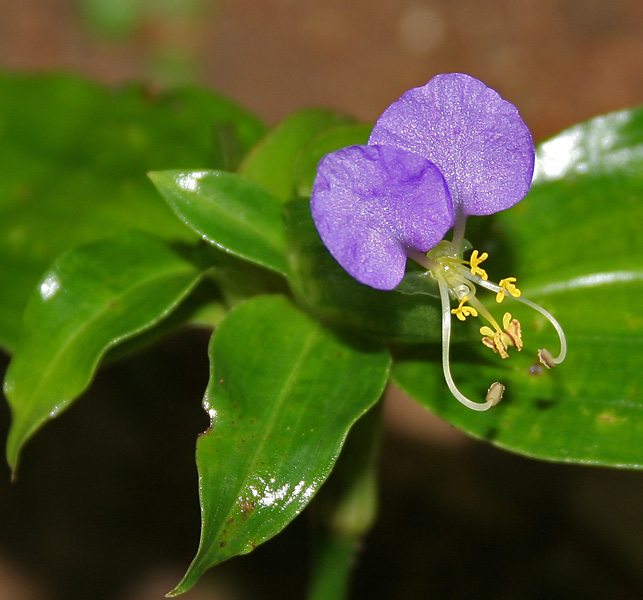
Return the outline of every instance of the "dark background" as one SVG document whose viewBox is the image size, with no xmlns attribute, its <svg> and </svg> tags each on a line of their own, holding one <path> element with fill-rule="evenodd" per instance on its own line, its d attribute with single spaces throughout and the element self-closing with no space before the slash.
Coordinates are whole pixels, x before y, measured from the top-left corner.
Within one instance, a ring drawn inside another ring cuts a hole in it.
<svg viewBox="0 0 643 600">
<path fill-rule="evenodd" d="M 215 88 L 249 107 L 272 124 L 301 106 L 332 106 L 371 122 L 407 88 L 422 84 L 437 72 L 464 71 L 482 79 L 517 105 L 538 141 L 591 116 L 641 102 L 643 95 L 643 3 L 635 0 L 223 0 L 0 0 L 0 69 L 71 70 L 114 85 L 137 78 L 160 87 L 193 81 Z M 382 454 L 382 500 L 379 523 L 364 545 L 356 573 L 353 598 L 542 599 L 571 597 L 629 599 L 643 598 L 643 477 L 640 473 L 542 463 L 510 455 L 467 438 L 394 392 L 388 400 Z M 208 422 L 199 402 L 207 379 L 206 332 L 176 335 L 155 348 L 102 370 L 88 395 L 34 438 L 24 453 L 19 480 L 11 485 L 7 467 L 0 468 L 0 600 L 146 600 L 160 597 L 174 585 L 195 553 L 200 528 L 193 443 Z M 237 558 L 210 572 L 187 598 L 231 600 L 301 598 L 305 584 L 310 535 L 306 513 L 281 534 L 248 556 Z M 4 437 L 10 414 L 2 403 L 0 425 Z M 9 360 L 0 356 L 0 373 Z"/>
</svg>

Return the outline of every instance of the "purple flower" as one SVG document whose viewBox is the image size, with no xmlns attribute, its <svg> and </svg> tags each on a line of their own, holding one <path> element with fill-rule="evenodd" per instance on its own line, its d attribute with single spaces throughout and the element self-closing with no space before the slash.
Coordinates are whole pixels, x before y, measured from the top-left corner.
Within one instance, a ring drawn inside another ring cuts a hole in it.
<svg viewBox="0 0 643 600">
<path fill-rule="evenodd" d="M 531 184 L 534 162 L 534 147 L 530 133 L 515 107 L 478 80 L 467 75 L 455 73 L 434 76 L 425 86 L 411 89 L 385 110 L 375 125 L 367 146 L 352 146 L 327 155 L 320 163 L 312 191 L 311 206 L 313 218 L 324 244 L 343 268 L 360 282 L 378 289 L 391 290 L 399 284 L 405 273 L 405 256 L 414 252 L 425 253 L 435 246 L 456 223 L 463 225 L 467 215 L 489 215 L 514 205 L 525 196 Z M 448 190 L 436 175 L 427 175 L 437 168 L 446 182 Z"/>
<path fill-rule="evenodd" d="M 449 355 L 452 314 L 462 321 L 480 316 L 489 324 L 480 328 L 482 343 L 503 358 L 509 357 L 509 347 L 519 351 L 523 348 L 521 324 L 506 311 L 499 323 L 476 296 L 476 285 L 493 292 L 498 305 L 508 296 L 537 310 L 551 322 L 559 335 L 561 350 L 557 358 L 543 348 L 538 355 L 544 366 L 552 367 L 565 360 L 566 344 L 562 328 L 546 310 L 523 297 L 513 276 L 492 284 L 480 265 L 489 255 L 474 250 L 466 261 L 463 257 L 465 221 L 469 215 L 489 215 L 511 207 L 523 199 L 530 187 L 534 168 L 534 146 L 530 132 L 514 106 L 480 81 L 465 74 L 454 73 L 435 76 L 425 85 L 408 91 L 386 109 L 376 123 L 366 146 L 353 146 L 328 154 L 319 164 L 311 195 L 312 216 L 322 241 L 339 264 L 359 282 L 380 290 L 394 290 L 404 278 L 408 256 L 423 266 L 438 286 L 442 305 L 443 372 L 449 389 L 461 403 L 475 410 L 486 410 L 500 401 L 505 387 L 496 381 L 489 389 L 484 403 L 470 401 L 456 387 L 450 372 Z M 452 241 L 442 240 L 452 226 L 454 230 Z M 451 309 L 452 299 L 458 304 Z"/>
</svg>

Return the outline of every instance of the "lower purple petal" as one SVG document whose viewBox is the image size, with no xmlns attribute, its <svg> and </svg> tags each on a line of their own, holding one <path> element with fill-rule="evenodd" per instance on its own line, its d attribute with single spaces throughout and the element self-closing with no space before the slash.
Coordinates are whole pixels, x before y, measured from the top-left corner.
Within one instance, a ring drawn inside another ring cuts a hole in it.
<svg viewBox="0 0 643 600">
<path fill-rule="evenodd" d="M 408 249 L 425 253 L 439 243 L 454 223 L 454 211 L 447 186 L 438 168 L 420 155 L 392 147 L 370 145 L 344 148 L 328 155 L 320 162 L 312 191 L 311 204 L 312 215 L 322 240 L 332 255 L 349 274 L 362 283 L 381 290 L 390 290 L 397 286 L 404 275 Z"/>
</svg>

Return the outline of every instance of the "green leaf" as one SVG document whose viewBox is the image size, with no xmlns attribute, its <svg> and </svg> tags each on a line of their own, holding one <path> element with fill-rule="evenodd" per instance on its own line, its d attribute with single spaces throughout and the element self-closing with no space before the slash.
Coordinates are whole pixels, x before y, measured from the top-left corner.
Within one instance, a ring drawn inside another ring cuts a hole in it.
<svg viewBox="0 0 643 600">
<path fill-rule="evenodd" d="M 183 258 L 160 240 L 149 235 L 135 232 L 125 232 L 112 239 L 93 243 L 71 250 L 60 258 L 44 276 L 29 300 L 19 343 L 6 375 L 4 390 L 12 411 L 12 422 L 7 445 L 8 462 L 15 471 L 20 450 L 28 439 L 47 421 L 56 416 L 87 388 L 102 356 L 110 347 L 153 326 L 173 311 L 199 281 L 202 271 Z"/>
<path fill-rule="evenodd" d="M 305 199 L 294 199 L 284 206 L 289 243 L 289 255 L 294 276 L 291 280 L 293 294 L 318 318 L 334 327 L 350 330 L 389 342 L 420 342 L 440 340 L 441 320 L 439 301 L 428 296 L 403 294 L 396 291 L 388 292 L 380 291 L 358 283 L 343 270 L 325 248 L 315 228 L 310 211 L 309 201 Z"/>
<path fill-rule="evenodd" d="M 301 196 L 310 196 L 319 161 L 327 154 L 345 147 L 355 145 L 366 145 L 373 125 L 361 124 L 347 124 L 333 127 L 323 131 L 316 136 L 302 149 L 297 158 L 295 178 L 297 194 Z"/>
<path fill-rule="evenodd" d="M 22 314 L 30 293 L 43 273 L 56 258 L 69 248 L 106 237 L 133 226 L 171 240 L 194 240 L 194 234 L 177 220 L 146 177 L 146 171 L 176 168 L 234 168 L 247 149 L 254 144 L 264 129 L 257 119 L 232 103 L 209 92 L 190 87 L 166 94 L 155 94 L 139 85 L 114 90 L 70 76 L 0 74 L 0 260 L 0 280 L 12 283 L 0 290 L 0 346 L 11 351 L 15 348 Z"/>
<path fill-rule="evenodd" d="M 221 171 L 162 171 L 148 174 L 155 185 L 181 220 L 208 241 L 230 254 L 272 270 L 285 276 L 291 274 L 286 258 L 286 240 L 281 201 L 262 186 L 235 174 Z"/>
<path fill-rule="evenodd" d="M 535 366 L 535 353 L 542 346 L 556 352 L 556 335 L 542 315 L 508 299 L 502 306 L 522 321 L 525 350 L 504 362 L 473 341 L 469 347 L 452 349 L 454 378 L 466 395 L 481 399 L 491 381 L 507 383 L 505 400 L 485 414 L 471 412 L 450 397 L 444 386 L 435 350 L 423 356 L 408 353 L 394 366 L 393 379 L 409 394 L 457 427 L 506 449 L 547 460 L 643 469 L 643 400 L 640 389 L 640 361 L 643 354 L 643 322 L 637 300 L 643 292 L 642 244 L 639 226 L 643 220 L 643 110 L 637 109 L 603 116 L 564 132 L 539 147 L 536 182 L 530 195 L 516 207 L 499 214 L 476 246 L 491 253 L 486 265 L 500 256 L 508 257 L 499 276 L 516 275 L 524 295 L 542 305 L 556 316 L 568 335 L 569 353 L 564 363 L 549 371 Z"/>
<path fill-rule="evenodd" d="M 284 201 L 295 195 L 296 186 L 295 175 L 295 166 L 298 155 L 305 145 L 321 131 L 336 125 L 350 123 L 353 119 L 334 111 L 319 109 L 305 109 L 289 116 L 266 135 L 246 156 L 239 168 L 239 174 L 262 185 Z"/>
<path fill-rule="evenodd" d="M 203 406 L 211 415 L 211 428 L 198 439 L 197 456 L 202 514 L 202 532 L 198 553 L 183 580 L 170 595 L 177 595 L 189 590 L 205 570 L 235 555 L 247 553 L 280 531 L 305 507 L 331 471 L 350 427 L 379 399 L 386 383 L 390 360 L 387 352 L 376 346 L 364 348 L 337 336 L 305 315 L 282 296 L 263 296 L 251 299 L 232 310 L 216 331 L 210 344 L 211 375 Z"/>
</svg>

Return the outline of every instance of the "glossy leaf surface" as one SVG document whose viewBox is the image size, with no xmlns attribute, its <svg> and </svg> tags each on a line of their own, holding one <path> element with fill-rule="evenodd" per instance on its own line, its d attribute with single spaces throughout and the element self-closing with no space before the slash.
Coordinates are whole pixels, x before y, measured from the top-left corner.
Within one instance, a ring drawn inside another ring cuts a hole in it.
<svg viewBox="0 0 643 600">
<path fill-rule="evenodd" d="M 289 116 L 266 135 L 246 156 L 239 168 L 239 174 L 262 185 L 282 200 L 286 200 L 294 196 L 296 187 L 295 172 L 298 155 L 302 150 L 319 132 L 342 123 L 350 123 L 352 119 L 335 111 L 320 109 L 304 109 Z"/>
<path fill-rule="evenodd" d="M 228 253 L 286 276 L 291 273 L 286 258 L 286 240 L 281 201 L 262 186 L 235 174 L 221 171 L 165 171 L 150 173 L 151 179 L 181 220 L 208 241 Z"/>
<path fill-rule="evenodd" d="M 210 92 L 189 88 L 166 94 L 155 94 L 138 85 L 114 90 L 68 76 L 0 74 L 0 163 L 3 167 L 0 182 L 0 279 L 11 284 L 0 289 L 0 346 L 12 351 L 16 344 L 21 316 L 30 293 L 44 271 L 67 249 L 111 235 L 129 227 L 137 227 L 168 239 L 194 239 L 194 235 L 177 220 L 146 177 L 146 171 L 175 168 L 234 168 L 243 154 L 262 135 L 264 128 L 257 119 L 232 103 Z"/>
<path fill-rule="evenodd" d="M 201 271 L 158 239 L 147 234 L 125 231 L 115 238 L 90 244 L 71 250 L 60 258 L 44 276 L 29 301 L 17 350 L 6 374 L 4 390 L 12 411 L 12 423 L 7 446 L 8 463 L 15 469 L 19 453 L 25 442 L 47 421 L 56 416 L 87 388 L 100 359 L 108 348 L 153 326 L 170 313 L 193 288 L 201 277 Z"/>
<path fill-rule="evenodd" d="M 424 358 L 410 352 L 394 367 L 394 379 L 404 390 L 455 426 L 512 451 L 549 460 L 638 468 L 643 467 L 643 400 L 640 384 L 640 366 L 643 353 L 643 323 L 636 300 L 643 292 L 643 246 L 639 229 L 643 218 L 643 113 L 641 109 L 605 115 L 563 133 L 539 147 L 536 182 L 531 193 L 522 203 L 497 217 L 475 246 L 489 251 L 490 280 L 515 274 L 524 295 L 541 304 L 556 316 L 566 331 L 570 349 L 565 363 L 549 371 L 534 366 L 535 353 L 542 346 L 557 352 L 556 336 L 543 317 L 518 303 L 505 301 L 502 308 L 522 320 L 525 347 L 522 354 L 504 361 L 480 346 L 478 339 L 452 349 L 453 375 L 465 394 L 480 399 L 493 380 L 508 384 L 504 401 L 487 413 L 474 413 L 461 406 L 446 391 L 436 354 L 431 352 Z"/>
<path fill-rule="evenodd" d="M 331 471 L 349 429 L 380 397 L 387 379 L 390 360 L 387 352 L 374 345 L 363 348 L 337 336 L 301 312 L 282 296 L 260 296 L 252 299 L 233 309 L 215 332 L 210 346 L 211 374 L 203 405 L 211 417 L 212 427 L 198 439 L 197 460 L 202 511 L 202 531 L 199 551 L 183 580 L 172 593 L 177 595 L 188 590 L 206 569 L 233 556 L 249 552 L 284 528 L 307 504 Z"/>
</svg>

